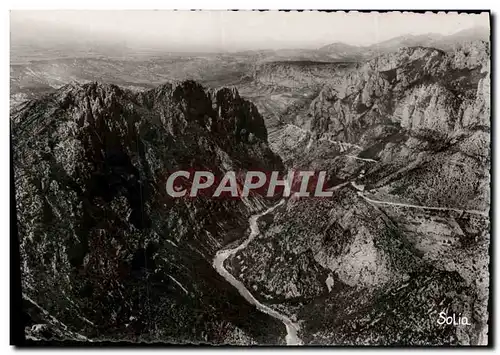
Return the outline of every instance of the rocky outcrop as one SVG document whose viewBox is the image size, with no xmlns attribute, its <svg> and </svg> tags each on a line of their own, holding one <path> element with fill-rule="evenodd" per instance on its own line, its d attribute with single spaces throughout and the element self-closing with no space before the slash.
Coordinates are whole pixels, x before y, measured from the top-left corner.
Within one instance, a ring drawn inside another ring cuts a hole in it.
<svg viewBox="0 0 500 355">
<path fill-rule="evenodd" d="M 397 52 L 381 56 L 369 61 L 358 70 L 350 73 L 341 80 L 327 86 L 312 103 L 310 108 L 311 130 L 320 135 L 328 132 L 338 139 L 353 141 L 360 138 L 365 131 L 374 125 L 384 123 L 398 124 L 405 130 L 416 133 L 428 130 L 450 135 L 457 134 L 460 130 L 484 125 L 489 115 L 484 109 L 484 103 L 489 97 L 489 48 L 487 43 L 479 42 L 467 45 L 449 53 L 429 48 L 402 48 Z M 473 116 L 476 121 L 470 121 Z"/>
<path fill-rule="evenodd" d="M 172 199 L 166 194 L 165 179 L 172 171 L 202 168 L 221 173 L 229 169 L 282 170 L 281 160 L 268 149 L 266 128 L 255 106 L 240 98 L 237 91 L 230 89 L 208 91 L 195 82 L 187 81 L 137 93 L 116 86 L 95 83 L 68 85 L 38 100 L 27 102 L 12 112 L 13 156 L 19 236 L 21 249 L 23 293 L 60 323 L 44 323 L 38 318 L 29 318 L 27 326 L 30 330 L 67 324 L 67 330 L 93 340 L 112 340 L 225 343 L 238 337 L 261 343 L 275 343 L 284 338 L 280 323 L 252 307 L 211 268 L 213 254 L 225 244 L 244 236 L 248 217 L 261 203 L 201 198 Z M 59 334 L 58 329 L 48 332 L 38 331 L 32 334 Z"/>
</svg>

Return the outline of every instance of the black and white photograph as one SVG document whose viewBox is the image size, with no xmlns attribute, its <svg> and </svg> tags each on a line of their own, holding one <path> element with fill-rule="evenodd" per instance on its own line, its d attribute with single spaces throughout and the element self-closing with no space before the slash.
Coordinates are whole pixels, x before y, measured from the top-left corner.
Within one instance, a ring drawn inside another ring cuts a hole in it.
<svg viewBox="0 0 500 355">
<path fill-rule="evenodd" d="M 124 345 L 229 346 L 473 347 L 491 345 L 491 143 L 491 15 L 489 11 L 396 11 L 124 10 L 10 10 L 10 85 L 11 211 L 14 215 L 10 246 L 19 256 L 11 265 L 19 276 L 19 313 L 10 313 L 21 326 L 25 346 L 110 344 Z"/>
</svg>

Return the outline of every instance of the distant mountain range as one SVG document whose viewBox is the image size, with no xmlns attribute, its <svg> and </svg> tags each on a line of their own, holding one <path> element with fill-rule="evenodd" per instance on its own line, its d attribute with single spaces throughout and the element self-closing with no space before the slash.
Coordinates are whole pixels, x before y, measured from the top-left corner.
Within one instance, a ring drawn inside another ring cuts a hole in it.
<svg viewBox="0 0 500 355">
<path fill-rule="evenodd" d="M 489 29 L 481 27 L 475 27 L 470 29 L 464 30 L 451 35 L 445 36 L 439 34 L 433 33 L 418 35 L 408 35 L 400 36 L 381 42 L 368 46 L 355 46 L 339 42 L 334 43 L 321 47 L 318 51 L 333 58 L 363 58 L 372 57 L 382 53 L 392 52 L 402 47 L 414 47 L 418 46 L 435 48 L 447 51 L 452 49 L 463 42 L 476 41 L 489 41 Z"/>
<path fill-rule="evenodd" d="M 382 54 L 395 51 L 403 47 L 429 47 L 449 51 L 466 42 L 477 41 L 489 41 L 489 29 L 484 27 L 474 27 L 446 36 L 439 34 L 433 33 L 418 35 L 405 35 L 396 37 L 368 46 L 360 46 L 352 45 L 341 42 L 335 42 L 316 49 L 299 49 L 258 50 L 238 52 L 231 55 L 253 57 L 258 61 L 264 62 L 271 61 L 293 60 L 332 61 L 359 61 L 369 59 Z"/>
</svg>

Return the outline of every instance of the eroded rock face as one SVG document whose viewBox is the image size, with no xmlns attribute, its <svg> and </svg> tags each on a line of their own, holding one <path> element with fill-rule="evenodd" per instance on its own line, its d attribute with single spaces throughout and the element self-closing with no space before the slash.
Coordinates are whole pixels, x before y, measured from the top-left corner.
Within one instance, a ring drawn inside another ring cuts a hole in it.
<svg viewBox="0 0 500 355">
<path fill-rule="evenodd" d="M 326 86 L 310 107 L 311 130 L 320 136 L 327 133 L 338 139 L 353 142 L 359 139 L 366 129 L 376 124 L 390 122 L 401 125 L 403 129 L 416 133 L 428 130 L 450 135 L 458 134 L 461 130 L 484 124 L 489 116 L 484 104 L 489 97 L 489 45 L 484 42 L 474 42 L 447 53 L 435 49 L 418 47 L 401 49 L 397 52 L 381 56 L 369 61 L 358 69 L 345 76 L 342 81 Z"/>
<path fill-rule="evenodd" d="M 67 86 L 39 100 L 27 102 L 12 113 L 16 199 L 21 250 L 23 293 L 39 306 L 59 322 L 45 323 L 52 328 L 68 323 L 68 330 L 91 339 L 226 343 L 238 338 L 273 344 L 284 338 L 281 324 L 250 306 L 211 268 L 212 256 L 222 245 L 244 236 L 249 215 L 261 207 L 261 202 L 246 204 L 236 200 L 173 199 L 166 195 L 165 180 L 170 171 L 205 168 L 215 172 L 224 172 L 229 168 L 240 169 L 283 170 L 281 160 L 268 148 L 266 128 L 256 108 L 231 89 L 208 91 L 195 82 L 188 81 L 176 84 L 167 84 L 149 91 L 134 93 L 116 86 L 93 83 Z M 42 320 L 34 317 L 27 326 L 37 334 L 57 334 L 61 331 L 43 331 Z"/>
</svg>

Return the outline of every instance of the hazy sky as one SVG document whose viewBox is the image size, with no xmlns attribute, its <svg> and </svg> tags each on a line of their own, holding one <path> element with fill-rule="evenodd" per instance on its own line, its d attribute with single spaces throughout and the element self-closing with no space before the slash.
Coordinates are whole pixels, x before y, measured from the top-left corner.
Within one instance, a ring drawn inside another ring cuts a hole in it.
<svg viewBox="0 0 500 355">
<path fill-rule="evenodd" d="M 200 50 L 229 51 L 253 49 L 314 48 L 334 42 L 343 42 L 355 45 L 367 45 L 386 40 L 400 35 L 434 33 L 446 35 L 476 26 L 489 27 L 489 20 L 487 12 L 480 15 L 457 14 L 372 13 L 279 12 L 221 11 L 179 11 L 153 10 L 75 11 L 11 11 L 11 34 L 12 42 L 33 41 L 33 42 L 98 41 L 125 43 L 132 48 L 137 46 L 162 48 L 174 50 Z"/>
</svg>

